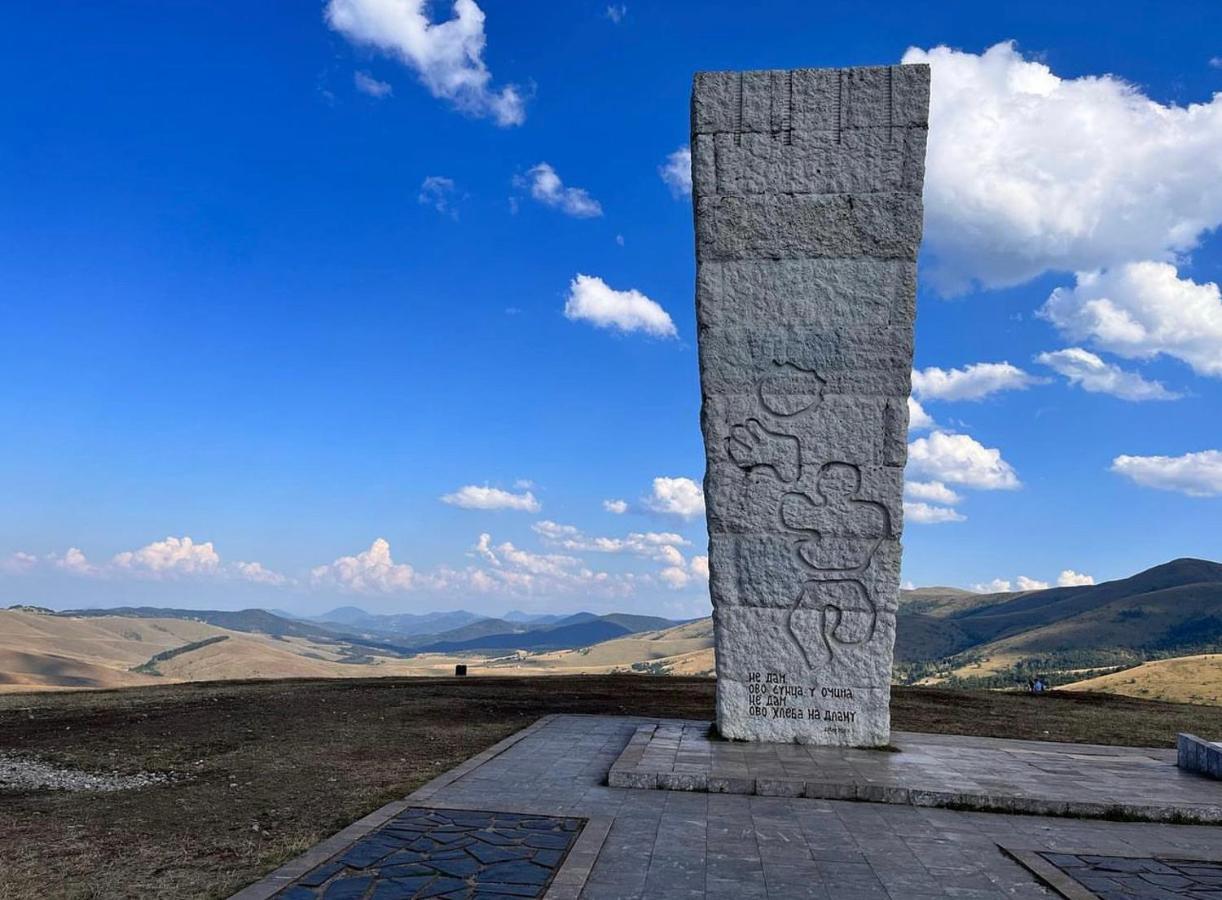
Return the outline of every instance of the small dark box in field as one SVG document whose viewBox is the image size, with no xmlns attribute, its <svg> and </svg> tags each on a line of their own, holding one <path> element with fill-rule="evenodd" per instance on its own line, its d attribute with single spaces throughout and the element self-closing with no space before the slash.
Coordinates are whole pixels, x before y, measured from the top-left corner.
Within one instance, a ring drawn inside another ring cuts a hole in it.
<svg viewBox="0 0 1222 900">
<path fill-rule="evenodd" d="M 467 676 L 467 664 L 455 664 L 455 676 Z"/>
</svg>

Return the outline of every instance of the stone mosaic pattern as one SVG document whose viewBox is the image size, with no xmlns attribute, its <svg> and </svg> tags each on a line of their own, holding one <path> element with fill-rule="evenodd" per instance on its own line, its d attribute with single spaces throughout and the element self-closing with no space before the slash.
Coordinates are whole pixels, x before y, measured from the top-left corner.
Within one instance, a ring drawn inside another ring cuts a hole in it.
<svg viewBox="0 0 1222 900">
<path fill-rule="evenodd" d="M 692 95 L 692 160 L 697 256 L 697 310 L 711 579 L 716 637 L 718 725 L 726 738 L 848 746 L 879 746 L 888 742 L 890 685 L 901 554 L 903 468 L 906 458 L 917 255 L 922 229 L 922 195 L 930 74 L 924 65 L 845 69 L 698 73 Z"/>
<path fill-rule="evenodd" d="M 582 818 L 412 807 L 399 814 L 384 826 L 350 846 L 344 853 L 306 874 L 275 896 L 281 900 L 405 900 L 409 898 L 441 898 L 447 900 L 502 897 L 541 898 L 582 829 Z"/>
<path fill-rule="evenodd" d="M 1137 857 L 1043 852 L 1039 855 L 1102 900 L 1222 900 L 1222 861 L 1208 861 L 1155 857 Z"/>
<path fill-rule="evenodd" d="M 666 722 L 641 724 L 609 772 L 609 785 L 617 787 L 861 801 L 930 807 L 964 807 L 1005 812 L 1142 820 L 1222 823 L 1222 785 L 1175 768 L 1175 751 L 1152 748 L 1126 748 L 896 732 L 892 742 L 900 752 L 757 742 L 730 742 L 711 738 L 709 722 Z"/>
</svg>

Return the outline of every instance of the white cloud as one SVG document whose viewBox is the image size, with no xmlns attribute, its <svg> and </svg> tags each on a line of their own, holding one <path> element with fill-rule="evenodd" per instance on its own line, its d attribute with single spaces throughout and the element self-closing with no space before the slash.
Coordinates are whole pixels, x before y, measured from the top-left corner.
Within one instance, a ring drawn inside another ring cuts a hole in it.
<svg viewBox="0 0 1222 900">
<path fill-rule="evenodd" d="M 80 548 L 71 547 L 63 553 L 50 553 L 42 560 L 28 553 L 18 553 L 0 563 L 0 571 L 12 574 L 23 574 L 45 564 L 55 570 L 79 577 L 112 579 L 125 577 L 152 580 L 173 580 L 181 577 L 226 579 L 234 578 L 264 585 L 279 586 L 289 583 L 290 579 L 266 568 L 261 563 L 240 561 L 224 567 L 212 542 L 196 543 L 189 537 L 171 537 L 151 543 L 136 550 L 117 553 L 106 564 L 93 564 Z"/>
<path fill-rule="evenodd" d="M 545 205 L 559 210 L 570 216 L 578 218 L 589 218 L 602 216 L 602 206 L 582 188 L 566 187 L 552 166 L 544 161 L 529 169 L 526 176 L 518 176 L 513 180 L 516 186 L 528 190 L 535 200 Z"/>
<path fill-rule="evenodd" d="M 452 179 L 442 176 L 428 176 L 422 182 L 417 199 L 420 204 L 433 207 L 437 212 L 457 219 L 458 215 L 453 203 L 453 197 L 455 190 L 455 183 Z"/>
<path fill-rule="evenodd" d="M 334 585 L 346 590 L 365 593 L 387 593 L 411 590 L 415 584 L 415 570 L 407 563 L 394 563 L 389 542 L 383 538 L 376 538 L 369 549 L 353 556 L 340 557 L 330 564 L 316 567 L 311 570 L 312 581 L 319 586 Z"/>
<path fill-rule="evenodd" d="M 932 429 L 937 426 L 932 417 L 925 411 L 920 403 L 914 398 L 910 396 L 908 399 L 909 419 L 909 432 Z"/>
<path fill-rule="evenodd" d="M 618 515 L 626 513 L 628 509 L 628 503 L 621 499 L 609 499 L 603 501 L 602 505 L 605 511 Z"/>
<path fill-rule="evenodd" d="M 0 561 L 0 573 L 16 575 L 24 574 L 35 568 L 38 563 L 38 557 L 22 551 L 16 551 Z"/>
<path fill-rule="evenodd" d="M 616 24 L 621 23 L 625 17 L 627 12 L 627 6 L 621 3 L 608 5 L 605 12 L 605 16 L 610 20 Z"/>
<path fill-rule="evenodd" d="M 237 561 L 233 565 L 233 570 L 236 577 L 252 583 L 276 587 L 286 585 L 289 580 L 284 575 L 268 569 L 258 562 Z"/>
<path fill-rule="evenodd" d="M 986 490 L 1013 489 L 1021 486 L 1014 469 L 1002 458 L 1000 450 L 985 447 L 967 435 L 936 431 L 927 437 L 919 438 L 909 444 L 908 471 L 912 475 L 932 480 Z"/>
<path fill-rule="evenodd" d="M 394 91 L 389 83 L 381 81 L 362 71 L 356 71 L 354 75 L 354 84 L 357 90 L 370 96 L 379 99 L 390 96 Z"/>
<path fill-rule="evenodd" d="M 924 482 L 920 481 L 906 481 L 904 485 L 904 494 L 906 498 L 921 501 L 928 501 L 948 505 L 953 505 L 961 502 L 961 497 L 941 482 L 937 481 Z"/>
<path fill-rule="evenodd" d="M 626 553 L 673 564 L 682 564 L 683 557 L 676 548 L 690 546 L 690 542 L 681 535 L 671 532 L 632 532 L 624 537 L 589 536 L 574 526 L 543 520 L 532 525 L 533 530 L 551 544 L 572 552 L 592 552 L 618 554 Z"/>
<path fill-rule="evenodd" d="M 925 188 L 925 244 L 932 257 L 931 278 L 946 293 L 965 291 L 973 280 L 989 286 L 1016 285 L 1047 271 L 1086 271 L 1142 259 L 1168 259 L 1193 247 L 1201 233 L 1222 223 L 1222 92 L 1209 103 L 1184 107 L 1155 103 L 1135 87 L 1112 75 L 1059 78 L 1043 63 L 1023 58 L 1011 43 L 999 43 L 978 56 L 941 46 L 928 50 L 910 48 L 902 59 L 906 63 L 929 63 L 933 70 Z"/>
<path fill-rule="evenodd" d="M 1222 451 L 1215 450 L 1186 453 L 1178 457 L 1120 455 L 1113 460 L 1111 471 L 1124 476 L 1143 486 L 1182 493 L 1189 496 L 1202 497 L 1222 495 Z"/>
<path fill-rule="evenodd" d="M 915 501 L 904 501 L 903 506 L 905 520 L 910 523 L 927 524 L 934 524 L 965 521 L 966 517 L 953 508 L 933 505 L 925 502 Z"/>
<path fill-rule="evenodd" d="M 1168 390 L 1162 383 L 1145 379 L 1138 373 L 1126 371 L 1118 366 L 1108 363 L 1089 351 L 1074 347 L 1052 352 L 1044 352 L 1035 357 L 1036 362 L 1048 366 L 1063 376 L 1072 384 L 1077 385 L 1087 392 L 1108 394 L 1128 401 L 1169 400 L 1179 399 L 1180 395 Z"/>
<path fill-rule="evenodd" d="M 466 509 L 496 510 L 503 509 L 537 512 L 541 509 L 541 504 L 530 491 L 515 493 L 487 486 L 466 485 L 451 493 L 444 495 L 440 498 L 444 503 Z"/>
<path fill-rule="evenodd" d="M 663 569 L 659 572 L 659 578 L 669 587 L 676 590 L 683 588 L 691 581 L 692 576 L 685 568 L 678 566 L 670 566 Z"/>
<path fill-rule="evenodd" d="M 1174 265 L 1148 261 L 1131 263 L 1104 271 L 1077 273 L 1075 287 L 1055 289 L 1039 312 L 1071 340 L 1090 341 L 1093 345 L 1125 357 L 1147 359 L 1163 353 L 1185 362 L 1201 375 L 1222 377 L 1222 292 L 1215 282 L 1200 284 L 1186 278 L 1180 279 Z M 1216 151 L 1222 160 L 1222 146 Z"/>
<path fill-rule="evenodd" d="M 689 196 L 692 192 L 691 154 L 689 146 L 685 145 L 675 150 L 668 156 L 666 161 L 658 170 L 661 177 L 676 198 Z"/>
<path fill-rule="evenodd" d="M 116 570 L 154 579 L 213 574 L 219 570 L 220 558 L 211 542 L 195 543 L 188 535 L 181 538 L 170 536 L 163 540 L 151 543 L 137 550 L 121 552 L 113 557 L 111 564 Z"/>
<path fill-rule="evenodd" d="M 694 576 L 705 581 L 709 580 L 709 557 L 706 555 L 693 556 L 690 562 L 690 567 Z"/>
<path fill-rule="evenodd" d="M 912 371 L 912 391 L 923 400 L 978 400 L 1000 391 L 1025 389 L 1031 385 L 1041 383 L 1039 379 L 1006 362 L 998 363 L 975 363 L 960 369 L 946 370 L 936 367 Z"/>
<path fill-rule="evenodd" d="M 999 593 L 1010 592 L 1012 589 L 1012 583 L 1008 580 L 997 578 L 990 582 L 982 584 L 976 584 L 972 586 L 971 590 L 980 593 Z"/>
<path fill-rule="evenodd" d="M 1061 587 L 1094 585 L 1095 581 L 1092 575 L 1080 573 L 1070 569 L 1066 569 L 1061 571 L 1056 584 Z"/>
<path fill-rule="evenodd" d="M 75 547 L 70 547 L 63 555 L 51 554 L 48 558 L 55 568 L 81 577 L 94 577 L 104 574 L 104 569 L 91 563 L 83 551 Z"/>
<path fill-rule="evenodd" d="M 1017 588 L 1021 591 L 1034 591 L 1047 589 L 1051 586 L 1048 582 L 1042 581 L 1024 576 L 1020 574 L 1017 578 Z"/>
<path fill-rule="evenodd" d="M 691 479 L 684 477 L 658 477 L 653 480 L 651 496 L 645 499 L 645 506 L 654 512 L 677 516 L 684 519 L 692 519 L 705 513 L 705 500 L 701 486 Z"/>
<path fill-rule="evenodd" d="M 443 22 L 431 23 L 428 14 L 428 0 L 329 0 L 324 14 L 328 25 L 355 44 L 374 48 L 396 58 L 415 72 L 433 96 L 448 101 L 465 114 L 479 117 L 490 116 L 501 126 L 521 124 L 525 118 L 524 99 L 513 84 L 496 90 L 491 85 L 492 77 L 483 59 L 486 40 L 484 13 L 474 0 L 454 0 L 454 18 Z"/>
<path fill-rule="evenodd" d="M 1216 56 L 1210 58 L 1209 65 L 1214 68 L 1222 68 L 1222 56 Z"/>
<path fill-rule="evenodd" d="M 636 290 L 618 291 L 608 286 L 601 278 L 578 274 L 571 283 L 564 311 L 566 318 L 575 321 L 588 321 L 597 327 L 617 329 L 624 332 L 641 331 L 657 337 L 675 337 L 677 332 L 673 322 L 667 312 L 656 302 Z"/>
</svg>

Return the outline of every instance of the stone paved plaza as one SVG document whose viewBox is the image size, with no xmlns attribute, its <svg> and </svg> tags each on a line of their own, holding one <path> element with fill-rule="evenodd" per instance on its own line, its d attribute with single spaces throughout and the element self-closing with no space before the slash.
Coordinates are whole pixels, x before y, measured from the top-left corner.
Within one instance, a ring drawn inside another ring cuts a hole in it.
<svg viewBox="0 0 1222 900">
<path fill-rule="evenodd" d="M 894 733 L 892 752 L 792 744 L 731 742 L 710 738 L 711 722 L 642 724 L 610 772 L 612 786 L 833 799 L 852 799 L 925 806 L 970 807 L 994 811 L 1208 823 L 1222 823 L 1222 784 L 1176 768 L 1176 750 L 1062 744 L 977 737 Z"/>
<path fill-rule="evenodd" d="M 1057 896 L 1010 854 L 1023 851 L 1142 858 L 1209 860 L 1222 858 L 1222 828 L 1214 826 L 1135 823 L 960 811 L 865 802 L 615 788 L 606 785 L 609 772 L 642 724 L 670 724 L 635 717 L 551 716 L 342 833 L 238 896 L 244 900 L 273 897 L 302 875 L 331 860 L 410 807 L 499 811 L 587 819 L 580 838 L 564 861 L 547 896 L 615 900 L 630 898 L 826 898 L 830 900 L 923 900 L 946 897 L 992 900 Z M 447 896 L 478 897 L 471 883 Z M 1073 760 L 1083 748 L 1063 744 L 1064 757 Z M 1174 895 L 1209 897 L 1208 893 Z"/>
</svg>

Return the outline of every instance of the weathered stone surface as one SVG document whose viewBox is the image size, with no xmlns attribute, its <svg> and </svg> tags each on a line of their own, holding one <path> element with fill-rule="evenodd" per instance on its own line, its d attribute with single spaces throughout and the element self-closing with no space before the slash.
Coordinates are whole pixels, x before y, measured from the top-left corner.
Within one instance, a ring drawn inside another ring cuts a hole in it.
<svg viewBox="0 0 1222 900">
<path fill-rule="evenodd" d="M 921 198 L 928 104 L 928 69 L 916 65 L 874 68 L 698 74 L 693 91 L 692 136 L 697 258 L 697 295 L 712 593 L 717 650 L 719 728 L 726 738 L 875 746 L 888 743 L 890 678 L 901 557 L 902 489 L 912 357 L 916 259 L 921 233 Z"/>
</svg>

